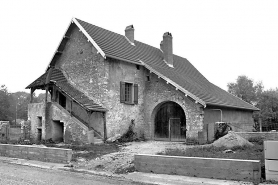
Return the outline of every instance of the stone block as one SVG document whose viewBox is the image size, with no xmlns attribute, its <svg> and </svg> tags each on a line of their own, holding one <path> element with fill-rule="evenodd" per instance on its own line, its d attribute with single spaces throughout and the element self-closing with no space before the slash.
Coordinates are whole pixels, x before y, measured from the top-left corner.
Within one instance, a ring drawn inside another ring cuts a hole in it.
<svg viewBox="0 0 278 185">
<path fill-rule="evenodd" d="M 155 155 L 142 155 L 138 154 L 140 155 L 135 155 L 135 160 L 134 162 L 136 170 L 143 172 L 151 173 L 150 172 L 162 174 L 172 174 L 190 176 L 196 177 L 211 178 L 233 180 L 238 180 L 256 182 L 256 183 L 260 182 L 261 174 L 261 170 L 260 161 L 254 160 L 242 160 L 228 159 L 210 158 L 188 157 L 165 156 Z"/>
<path fill-rule="evenodd" d="M 3 156 L 10 157 L 27 159 L 31 160 L 35 160 L 48 162 L 63 163 L 67 163 L 71 161 L 72 157 L 72 151 L 71 149 L 53 148 L 42 147 L 23 145 L 16 145 L 0 144 L 0 155 Z"/>
</svg>

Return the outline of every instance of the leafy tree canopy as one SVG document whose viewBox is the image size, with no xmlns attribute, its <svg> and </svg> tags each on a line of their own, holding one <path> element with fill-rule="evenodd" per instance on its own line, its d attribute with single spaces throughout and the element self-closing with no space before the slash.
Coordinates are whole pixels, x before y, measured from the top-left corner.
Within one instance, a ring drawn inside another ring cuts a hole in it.
<svg viewBox="0 0 278 185">
<path fill-rule="evenodd" d="M 244 75 L 238 77 L 235 83 L 228 83 L 228 92 L 240 98 L 245 101 L 254 105 L 256 105 L 257 102 L 260 95 L 263 91 L 264 88 L 262 82 L 254 83 L 254 81 L 246 76 Z"/>
<path fill-rule="evenodd" d="M 31 97 L 29 93 L 21 91 L 13 93 L 8 93 L 8 89 L 5 85 L 1 85 L 0 88 L 0 121 L 4 120 L 13 121 L 14 121 L 16 116 L 18 120 L 19 119 L 22 119 L 27 120 L 28 118 L 28 105 L 30 102 Z M 34 95 L 33 97 L 33 101 L 34 103 L 38 103 L 44 101 L 45 94 L 43 93 L 42 93 L 38 95 L 38 97 Z"/>
<path fill-rule="evenodd" d="M 6 86 L 5 85 L 1 85 L 0 88 L 0 120 L 9 120 L 10 114 L 9 110 L 8 112 L 10 106 L 9 99 L 10 95 L 9 94 Z"/>
<path fill-rule="evenodd" d="M 260 110 L 260 112 L 256 113 L 255 118 L 261 117 L 264 124 L 277 123 L 278 121 L 278 89 L 272 90 L 274 89 L 270 89 L 270 90 L 265 91 L 260 95 L 259 100 L 257 104 L 257 106 Z"/>
</svg>

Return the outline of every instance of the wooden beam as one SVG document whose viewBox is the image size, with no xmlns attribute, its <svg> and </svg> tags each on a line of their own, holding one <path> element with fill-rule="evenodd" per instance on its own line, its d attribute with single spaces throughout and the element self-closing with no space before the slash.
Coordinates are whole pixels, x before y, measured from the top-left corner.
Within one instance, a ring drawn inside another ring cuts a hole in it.
<svg viewBox="0 0 278 185">
<path fill-rule="evenodd" d="M 70 109 L 70 113 L 72 117 L 72 105 L 73 101 L 72 98 L 70 102 L 71 102 Z"/>
<path fill-rule="evenodd" d="M 46 90 L 45 95 L 45 103 L 47 104 L 48 90 L 48 85 L 46 85 L 45 92 Z"/>
<path fill-rule="evenodd" d="M 107 139 L 107 134 L 106 121 L 106 114 L 107 113 L 103 112 L 103 122 L 104 126 L 103 124 L 104 128 L 104 141 L 108 140 Z"/>
<path fill-rule="evenodd" d="M 31 88 L 30 97 L 31 95 L 30 99 L 30 103 L 33 103 L 33 94 L 35 90 L 35 88 Z"/>
</svg>

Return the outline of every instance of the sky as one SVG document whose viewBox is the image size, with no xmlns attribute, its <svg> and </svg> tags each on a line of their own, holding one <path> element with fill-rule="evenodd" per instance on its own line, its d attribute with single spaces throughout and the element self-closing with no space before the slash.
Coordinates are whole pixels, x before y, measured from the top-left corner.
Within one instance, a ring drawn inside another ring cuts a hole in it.
<svg viewBox="0 0 278 185">
<path fill-rule="evenodd" d="M 176 0 L 172 1 L 166 0 L 59 0 L 0 0 L 0 9 L 1 24 L 0 35 L 0 85 L 5 84 L 10 92 L 25 91 L 25 87 L 44 73 L 72 18 L 75 17 L 98 26 L 123 35 L 126 26 L 133 24 L 135 29 L 135 39 L 158 48 L 164 32 L 172 32 L 173 40 L 173 53 L 186 58 L 211 82 L 225 90 L 229 82 L 235 82 L 238 75 L 245 75 L 257 82 L 262 81 L 266 90 L 278 87 L 278 0 Z"/>
</svg>

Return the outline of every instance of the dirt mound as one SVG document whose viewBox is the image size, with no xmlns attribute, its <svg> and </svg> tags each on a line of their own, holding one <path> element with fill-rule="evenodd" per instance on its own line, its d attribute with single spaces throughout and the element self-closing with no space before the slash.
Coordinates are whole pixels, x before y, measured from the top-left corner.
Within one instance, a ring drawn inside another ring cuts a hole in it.
<svg viewBox="0 0 278 185">
<path fill-rule="evenodd" d="M 163 152 L 169 148 L 176 148 L 183 149 L 185 150 L 187 146 L 182 143 L 155 141 L 147 141 L 145 142 L 133 142 L 127 143 L 123 146 L 121 147 L 120 151 L 114 153 L 110 153 L 89 161 L 85 159 L 78 159 L 78 160 L 74 165 L 76 169 L 86 169 L 90 170 L 103 171 L 115 173 L 124 173 L 130 170 L 134 170 L 134 165 L 133 163 L 135 154 L 149 154 L 153 155 L 157 153 Z"/>
<path fill-rule="evenodd" d="M 234 132 L 233 131 L 229 131 L 228 134 L 220 138 L 213 143 L 211 144 L 216 147 L 220 147 L 225 146 L 223 147 L 231 148 L 237 146 L 253 146 L 253 144 L 248 141 L 240 136 Z"/>
</svg>

